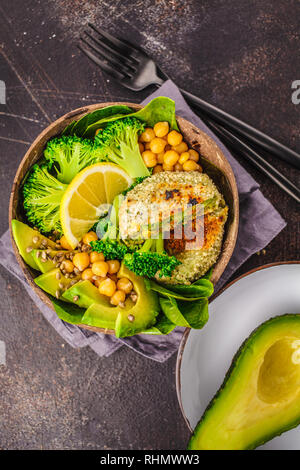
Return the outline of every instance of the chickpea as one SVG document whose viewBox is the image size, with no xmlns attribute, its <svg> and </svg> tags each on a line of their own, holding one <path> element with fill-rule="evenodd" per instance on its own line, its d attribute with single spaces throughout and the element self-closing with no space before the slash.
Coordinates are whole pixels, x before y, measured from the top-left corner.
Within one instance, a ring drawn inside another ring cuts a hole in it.
<svg viewBox="0 0 300 470">
<path fill-rule="evenodd" d="M 78 270 L 83 271 L 89 266 L 90 262 L 90 258 L 88 253 L 84 252 L 80 253 L 76 253 L 73 258 L 73 263 Z"/>
<path fill-rule="evenodd" d="M 117 283 L 117 288 L 120 290 L 125 292 L 125 294 L 129 294 L 132 290 L 133 289 L 133 285 L 131 281 L 128 278 L 124 277 L 122 278 L 120 278 Z"/>
<path fill-rule="evenodd" d="M 104 261 L 105 259 L 104 255 L 102 254 L 104 253 L 101 253 L 93 251 L 93 252 L 90 253 L 90 262 L 93 263 L 97 262 L 98 261 Z"/>
<path fill-rule="evenodd" d="M 164 153 L 166 152 L 160 152 L 160 153 L 156 155 L 157 159 L 157 161 L 160 165 L 161 164 L 164 162 Z"/>
<path fill-rule="evenodd" d="M 82 280 L 87 280 L 92 281 L 93 275 L 94 275 L 93 272 L 91 268 L 89 268 L 85 269 L 82 273 Z"/>
<path fill-rule="evenodd" d="M 180 155 L 179 162 L 181 164 L 182 164 L 186 162 L 188 159 L 189 161 L 190 156 L 189 152 L 184 152 Z"/>
<path fill-rule="evenodd" d="M 99 283 L 99 292 L 104 295 L 110 297 L 115 293 L 116 289 L 116 283 L 112 280 L 109 278 L 107 278 L 105 279 Z"/>
<path fill-rule="evenodd" d="M 156 156 L 152 151 L 148 150 L 145 150 L 142 155 L 144 162 L 147 167 L 153 167 L 157 164 L 157 160 Z"/>
<path fill-rule="evenodd" d="M 188 151 L 188 146 L 183 140 L 179 145 L 173 146 L 173 150 L 174 150 L 178 153 L 180 154 L 184 152 Z"/>
<path fill-rule="evenodd" d="M 111 297 L 110 302 L 111 304 L 116 306 L 119 305 L 120 302 L 124 302 L 126 297 L 126 295 L 124 291 L 120 290 L 116 290 L 116 291 Z"/>
<path fill-rule="evenodd" d="M 150 142 L 150 149 L 153 153 L 157 154 L 163 152 L 166 145 L 166 141 L 163 139 L 156 137 Z"/>
<path fill-rule="evenodd" d="M 72 249 L 72 248 L 68 242 L 65 236 L 63 235 L 60 240 L 60 244 L 63 249 L 71 251 Z"/>
<path fill-rule="evenodd" d="M 198 170 L 199 166 L 197 163 L 192 160 L 187 160 L 183 165 L 183 170 L 186 171 L 194 171 Z"/>
<path fill-rule="evenodd" d="M 96 286 L 98 289 L 102 281 L 106 280 L 107 279 L 109 278 L 105 277 L 99 277 L 99 279 L 93 281 L 95 286 Z"/>
<path fill-rule="evenodd" d="M 166 171 L 174 171 L 174 166 L 166 164 L 165 162 L 163 165 L 163 170 Z"/>
<path fill-rule="evenodd" d="M 140 152 L 142 155 L 142 153 L 145 149 L 143 143 L 139 142 L 138 143 Z"/>
<path fill-rule="evenodd" d="M 114 274 L 118 272 L 120 268 L 120 262 L 117 260 L 109 260 L 107 261 L 108 267 L 108 273 L 110 274 Z"/>
<path fill-rule="evenodd" d="M 183 167 L 180 163 L 176 163 L 174 167 L 174 170 L 177 171 L 183 171 Z"/>
<path fill-rule="evenodd" d="M 107 262 L 103 261 L 98 261 L 94 263 L 93 263 L 91 268 L 94 275 L 101 276 L 99 277 L 104 277 L 107 275 L 109 267 Z"/>
<path fill-rule="evenodd" d="M 92 231 L 89 232 L 83 236 L 82 241 L 84 244 L 89 245 L 90 242 L 93 241 L 98 240 L 98 237 L 96 233 Z"/>
<path fill-rule="evenodd" d="M 153 139 L 155 138 L 155 134 L 153 129 L 149 127 L 147 129 L 146 127 L 144 131 L 140 136 L 140 141 L 143 142 L 149 142 Z"/>
<path fill-rule="evenodd" d="M 172 130 L 168 135 L 168 143 L 172 146 L 176 146 L 180 144 L 182 142 L 183 138 L 182 134 L 181 134 L 175 130 Z"/>
<path fill-rule="evenodd" d="M 146 150 L 150 150 L 150 142 L 146 142 L 144 145 L 144 149 Z"/>
<path fill-rule="evenodd" d="M 189 152 L 190 157 L 189 158 L 194 161 L 197 162 L 199 161 L 199 156 L 198 152 L 193 149 L 190 149 Z"/>
<path fill-rule="evenodd" d="M 179 154 L 173 150 L 168 150 L 170 151 L 165 152 L 164 157 L 164 163 L 167 165 L 172 166 L 176 164 L 179 158 Z"/>
<path fill-rule="evenodd" d="M 163 169 L 162 165 L 156 165 L 153 170 L 153 174 L 155 174 L 163 171 Z"/>
<path fill-rule="evenodd" d="M 169 131 L 169 123 L 166 121 L 162 121 L 164 122 L 159 122 L 155 124 L 153 129 L 156 136 L 161 138 L 167 135 Z"/>
<path fill-rule="evenodd" d="M 65 260 L 61 263 L 63 264 L 63 268 L 66 272 L 71 273 L 73 272 L 74 268 L 74 264 L 69 260 Z"/>
</svg>

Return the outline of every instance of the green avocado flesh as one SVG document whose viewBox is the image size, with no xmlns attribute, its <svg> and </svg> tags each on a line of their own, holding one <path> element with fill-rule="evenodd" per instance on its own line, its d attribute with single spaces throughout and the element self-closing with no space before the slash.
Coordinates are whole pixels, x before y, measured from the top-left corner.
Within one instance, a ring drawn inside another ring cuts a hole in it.
<svg viewBox="0 0 300 470">
<path fill-rule="evenodd" d="M 56 297 L 58 290 L 60 293 L 64 289 L 70 287 L 71 282 L 74 281 L 79 280 L 80 276 L 78 276 L 72 279 L 65 277 L 61 272 L 59 268 L 56 268 L 42 274 L 34 279 L 34 282 L 43 290 L 54 297 Z"/>
<path fill-rule="evenodd" d="M 127 277 L 133 283 L 134 289 L 137 294 L 137 300 L 135 304 L 129 297 L 125 302 L 125 307 L 115 306 L 111 305 L 108 297 L 100 294 L 98 289 L 89 281 L 80 281 L 65 291 L 62 295 L 62 299 L 76 303 L 77 306 L 87 309 L 82 318 L 81 323 L 87 325 L 106 329 L 115 330 L 116 336 L 121 337 L 132 335 L 146 330 L 154 324 L 157 315 L 159 311 L 159 305 L 156 292 L 147 291 L 143 278 L 136 275 L 130 271 L 122 264 L 118 276 L 121 277 Z"/>
<path fill-rule="evenodd" d="M 86 308 L 90 307 L 92 304 L 97 303 L 106 307 L 109 307 L 108 297 L 101 295 L 97 287 L 95 287 L 89 280 L 85 280 L 77 283 L 64 292 L 61 298 L 76 303 L 79 307 Z M 78 297 L 78 299 L 74 302 L 74 298 Z"/>
<path fill-rule="evenodd" d="M 242 450 L 253 449 L 286 431 L 297 426 L 300 422 L 300 314 L 287 314 L 273 318 L 259 326 L 244 343 L 236 355 L 220 389 L 206 410 L 195 430 L 190 440 L 188 448 L 194 450 Z"/>
<path fill-rule="evenodd" d="M 18 249 L 20 254 L 26 263 L 31 267 L 36 270 L 40 270 L 36 262 L 32 257 L 31 252 L 27 252 L 27 249 L 30 248 L 37 249 L 41 247 L 43 240 L 46 240 L 48 247 L 55 248 L 56 244 L 51 240 L 41 234 L 27 225 L 15 219 L 13 219 L 11 223 L 13 236 Z M 37 241 L 32 241 L 36 239 L 37 237 Z"/>
<path fill-rule="evenodd" d="M 116 319 L 115 328 L 115 335 L 118 337 L 130 336 L 143 331 L 151 327 L 155 323 L 156 317 L 159 313 L 160 309 L 157 293 L 153 291 L 148 291 L 143 278 L 134 274 L 133 272 L 129 270 L 122 263 L 118 276 L 121 277 L 126 277 L 130 279 L 133 284 L 137 296 L 137 300 L 135 304 L 128 300 L 127 299 L 125 308 L 120 308 Z"/>
<path fill-rule="evenodd" d="M 37 269 L 43 273 L 46 273 L 51 270 L 55 268 L 57 261 L 52 260 L 55 256 L 64 255 L 69 253 L 73 253 L 74 252 L 63 250 L 52 250 L 49 254 L 52 259 L 48 259 L 44 260 L 42 256 L 43 251 L 47 251 L 45 250 L 32 250 L 31 255 L 33 259 L 37 266 Z"/>
</svg>

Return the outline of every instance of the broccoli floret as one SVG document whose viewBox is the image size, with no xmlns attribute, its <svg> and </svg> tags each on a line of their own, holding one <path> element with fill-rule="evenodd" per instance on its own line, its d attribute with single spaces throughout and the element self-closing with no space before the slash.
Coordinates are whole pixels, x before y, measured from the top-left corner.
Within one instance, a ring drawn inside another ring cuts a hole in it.
<svg viewBox="0 0 300 470">
<path fill-rule="evenodd" d="M 103 131 L 97 134 L 94 141 L 98 144 L 103 157 L 119 165 L 133 178 L 145 176 L 149 176 L 150 174 L 140 154 L 138 143 L 138 135 L 144 130 L 145 124 L 139 120 L 133 117 L 128 117 L 116 120 L 107 124 Z"/>
<path fill-rule="evenodd" d="M 70 183 L 75 176 L 83 169 L 88 166 L 103 160 L 104 159 L 97 146 L 93 141 L 86 139 L 82 139 L 75 136 L 63 136 L 61 137 L 52 139 L 48 143 L 44 153 L 45 158 L 49 161 L 49 166 L 56 171 L 58 180 L 64 183 Z"/>
<path fill-rule="evenodd" d="M 142 276 L 153 277 L 157 274 L 161 277 L 170 277 L 175 267 L 182 263 L 174 256 L 169 256 L 164 250 L 163 238 L 156 239 L 147 239 L 144 243 L 141 249 L 130 254 L 125 254 L 124 261 L 125 266 L 136 274 Z"/>
<path fill-rule="evenodd" d="M 93 250 L 104 254 L 105 258 L 109 260 L 113 259 L 117 259 L 122 260 L 127 253 L 131 253 L 133 250 L 128 246 L 121 241 L 119 237 L 119 225 L 118 214 L 120 205 L 124 197 L 121 195 L 117 195 L 114 199 L 112 207 L 110 213 L 106 216 L 100 219 L 96 227 L 96 232 L 100 240 L 90 242 L 90 246 L 91 246 Z"/>
<path fill-rule="evenodd" d="M 56 230 L 61 233 L 60 214 L 60 206 L 61 200 L 68 185 L 57 180 L 54 176 L 50 174 L 46 165 L 38 166 L 40 165 L 35 164 L 29 174 L 23 186 L 23 204 L 28 220 L 42 232 L 46 234 L 54 230 Z"/>
<path fill-rule="evenodd" d="M 104 254 L 105 259 L 110 260 L 115 259 L 122 260 L 127 253 L 131 253 L 131 249 L 124 244 L 117 240 L 105 239 L 107 240 L 98 240 L 90 242 L 93 251 L 99 252 Z"/>
</svg>

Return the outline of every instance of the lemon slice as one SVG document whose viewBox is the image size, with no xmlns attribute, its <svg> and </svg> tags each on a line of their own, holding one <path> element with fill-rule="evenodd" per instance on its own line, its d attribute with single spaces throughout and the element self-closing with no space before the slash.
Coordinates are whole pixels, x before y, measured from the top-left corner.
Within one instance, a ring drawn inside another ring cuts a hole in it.
<svg viewBox="0 0 300 470">
<path fill-rule="evenodd" d="M 69 185 L 61 201 L 60 214 L 62 229 L 65 236 L 72 248 L 75 248 L 82 237 L 99 219 L 107 210 L 103 205 L 112 203 L 115 196 L 119 194 L 130 186 L 134 180 L 121 168 L 115 164 L 107 163 L 97 163 L 86 168 L 76 175 L 76 176 Z"/>
</svg>

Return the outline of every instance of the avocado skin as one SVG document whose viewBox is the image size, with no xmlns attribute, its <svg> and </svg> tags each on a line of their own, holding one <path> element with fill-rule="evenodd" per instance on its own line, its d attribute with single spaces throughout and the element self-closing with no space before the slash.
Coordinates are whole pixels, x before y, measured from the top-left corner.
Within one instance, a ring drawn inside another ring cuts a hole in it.
<svg viewBox="0 0 300 470">
<path fill-rule="evenodd" d="M 204 423 L 208 413 L 214 406 L 217 400 L 221 397 L 228 380 L 236 368 L 238 359 L 239 359 L 247 348 L 253 344 L 260 333 L 267 328 L 278 323 L 278 324 L 285 320 L 291 321 L 295 320 L 299 325 L 300 321 L 300 314 L 288 314 L 273 317 L 263 323 L 253 330 L 249 336 L 242 344 L 234 356 L 231 364 L 225 376 L 223 383 L 210 402 L 192 434 L 187 449 L 190 450 L 197 450 L 197 445 L 194 447 L 197 442 L 197 436 L 200 431 L 202 424 Z M 300 423 L 300 413 L 292 422 L 281 428 L 277 429 L 254 441 L 245 447 L 238 450 L 253 450 L 285 432 L 297 427 Z"/>
</svg>

